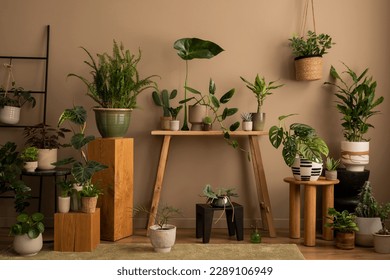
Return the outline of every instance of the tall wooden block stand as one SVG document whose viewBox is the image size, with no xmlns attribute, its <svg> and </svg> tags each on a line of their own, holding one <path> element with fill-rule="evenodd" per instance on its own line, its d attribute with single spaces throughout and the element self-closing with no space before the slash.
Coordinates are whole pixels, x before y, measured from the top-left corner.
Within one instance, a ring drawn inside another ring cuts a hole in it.
<svg viewBox="0 0 390 280">
<path fill-rule="evenodd" d="M 100 243 L 100 210 L 98 207 L 94 213 L 83 213 L 79 212 L 61 213 L 55 213 L 54 218 L 54 251 L 71 252 L 89 252 L 96 248 Z"/>
<path fill-rule="evenodd" d="M 132 217 L 133 203 L 133 150 L 134 142 L 132 138 L 100 138 L 93 141 L 88 144 L 88 153 L 89 159 L 97 161 L 108 166 L 107 169 L 98 172 L 93 176 L 93 181 L 101 187 L 104 193 L 103 195 L 99 196 L 98 206 L 101 210 L 101 240 L 114 241 L 133 235 L 133 221 Z"/>
</svg>

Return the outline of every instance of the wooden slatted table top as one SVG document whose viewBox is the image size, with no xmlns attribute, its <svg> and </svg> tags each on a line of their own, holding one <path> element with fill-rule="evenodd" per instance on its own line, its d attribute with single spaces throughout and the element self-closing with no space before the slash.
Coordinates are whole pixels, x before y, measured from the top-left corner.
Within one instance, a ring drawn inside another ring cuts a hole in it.
<svg viewBox="0 0 390 280">
<path fill-rule="evenodd" d="M 153 130 L 155 131 L 151 131 L 151 135 L 173 136 L 210 136 L 223 135 L 223 131 L 222 130 L 200 131 L 181 131 L 159 130 Z M 233 131 L 228 133 L 231 135 L 234 136 L 261 136 L 268 135 L 268 131 Z"/>
</svg>

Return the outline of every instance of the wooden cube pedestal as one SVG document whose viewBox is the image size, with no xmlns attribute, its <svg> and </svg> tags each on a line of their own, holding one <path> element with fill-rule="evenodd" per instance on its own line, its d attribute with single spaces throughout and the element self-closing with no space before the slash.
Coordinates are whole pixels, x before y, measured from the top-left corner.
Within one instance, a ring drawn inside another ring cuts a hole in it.
<svg viewBox="0 0 390 280">
<path fill-rule="evenodd" d="M 83 213 L 79 212 L 61 213 L 55 213 L 54 218 L 54 251 L 71 252 L 89 252 L 95 249 L 100 243 L 100 210 L 98 207 L 94 213 Z"/>
<path fill-rule="evenodd" d="M 101 240 L 114 241 L 133 235 L 133 221 L 132 217 L 133 203 L 133 138 L 100 138 L 93 141 L 88 144 L 88 151 L 89 159 L 97 161 L 108 166 L 107 169 L 97 172 L 93 177 L 93 182 L 103 189 L 104 194 L 99 196 L 98 205 L 101 210 Z"/>
</svg>

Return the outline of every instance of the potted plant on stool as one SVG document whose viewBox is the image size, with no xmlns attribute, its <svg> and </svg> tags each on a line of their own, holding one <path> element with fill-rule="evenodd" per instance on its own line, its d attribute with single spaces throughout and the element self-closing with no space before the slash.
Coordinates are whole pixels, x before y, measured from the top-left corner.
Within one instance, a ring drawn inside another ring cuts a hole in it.
<svg viewBox="0 0 390 280">
<path fill-rule="evenodd" d="M 43 222 L 44 216 L 42 213 L 37 212 L 30 216 L 26 213 L 22 213 L 17 216 L 17 222 L 10 229 L 10 234 L 15 236 L 14 243 L 13 242 L 14 250 L 19 254 L 25 256 L 31 256 L 35 255 L 42 249 L 43 245 L 43 241 L 42 234 L 45 229 Z"/>
<path fill-rule="evenodd" d="M 333 208 L 328 208 L 328 215 L 329 216 L 325 217 L 333 222 L 326 223 L 325 226 L 332 228 L 336 233 L 335 242 L 336 247 L 342 249 L 353 249 L 355 246 L 355 232 L 360 230 L 355 222 L 355 215 L 351 214 L 346 210 L 343 210 L 341 213 Z"/>
</svg>

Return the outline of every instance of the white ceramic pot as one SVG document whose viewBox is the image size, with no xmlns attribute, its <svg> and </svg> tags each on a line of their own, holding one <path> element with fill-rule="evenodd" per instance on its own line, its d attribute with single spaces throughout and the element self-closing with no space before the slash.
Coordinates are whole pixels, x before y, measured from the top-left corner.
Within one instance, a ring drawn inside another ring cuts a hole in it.
<svg viewBox="0 0 390 280">
<path fill-rule="evenodd" d="M 50 163 L 52 163 L 57 161 L 57 159 L 58 149 L 39 149 L 38 154 L 38 169 L 45 170 L 51 170 L 55 168 L 55 166 Z"/>
<path fill-rule="evenodd" d="M 20 114 L 21 108 L 12 106 L 4 106 L 4 107 L 0 109 L 0 122 L 4 123 L 5 124 L 9 124 L 13 125 L 18 123 L 20 119 Z"/>
<path fill-rule="evenodd" d="M 373 235 L 373 233 L 375 233 L 379 231 L 382 227 L 380 218 L 378 217 L 369 218 L 365 217 L 356 217 L 355 221 L 359 227 L 359 231 L 357 231 L 355 237 L 355 241 L 356 245 L 367 247 L 371 247 L 374 246 Z"/>
<path fill-rule="evenodd" d="M 25 235 L 16 235 L 14 239 L 13 246 L 15 251 L 19 254 L 23 256 L 31 256 L 35 255 L 42 249 L 43 245 L 43 241 L 42 234 L 41 235 L 40 233 L 38 237 L 34 239 L 30 239 L 27 234 L 23 234 Z"/>
<path fill-rule="evenodd" d="M 252 131 L 253 129 L 253 122 L 251 121 L 243 121 L 242 124 L 242 129 L 245 131 Z"/>
<path fill-rule="evenodd" d="M 171 251 L 171 247 L 175 244 L 176 234 L 176 226 L 168 224 L 167 224 L 163 226 L 163 229 L 160 229 L 160 226 L 156 225 L 149 227 L 149 236 L 151 243 L 153 246 L 155 251 L 158 252 L 163 253 L 167 253 Z"/>
<path fill-rule="evenodd" d="M 375 233 L 373 234 L 374 242 L 374 248 L 375 252 L 379 253 L 383 253 L 386 254 L 390 253 L 390 235 L 382 235 Z"/>
<path fill-rule="evenodd" d="M 32 162 L 25 162 L 24 165 L 24 169 L 28 172 L 33 172 L 37 169 L 38 165 L 38 161 L 34 161 Z"/>
<path fill-rule="evenodd" d="M 291 168 L 293 173 L 294 178 L 299 181 L 317 181 L 321 174 L 323 166 L 323 164 L 310 161 L 306 159 L 302 159 L 297 157 L 294 162 Z"/>
<path fill-rule="evenodd" d="M 70 210 L 70 205 L 71 199 L 70 201 L 70 196 L 66 197 L 61 197 L 60 195 L 58 198 L 58 212 L 61 213 L 68 213 Z"/>
<path fill-rule="evenodd" d="M 180 121 L 178 120 L 171 120 L 170 123 L 170 130 L 173 131 L 178 131 L 180 128 Z"/>
<path fill-rule="evenodd" d="M 341 141 L 341 161 L 345 166 L 347 171 L 351 171 L 360 172 L 364 171 L 365 165 L 369 164 L 369 142 L 357 142 Z"/>
</svg>

